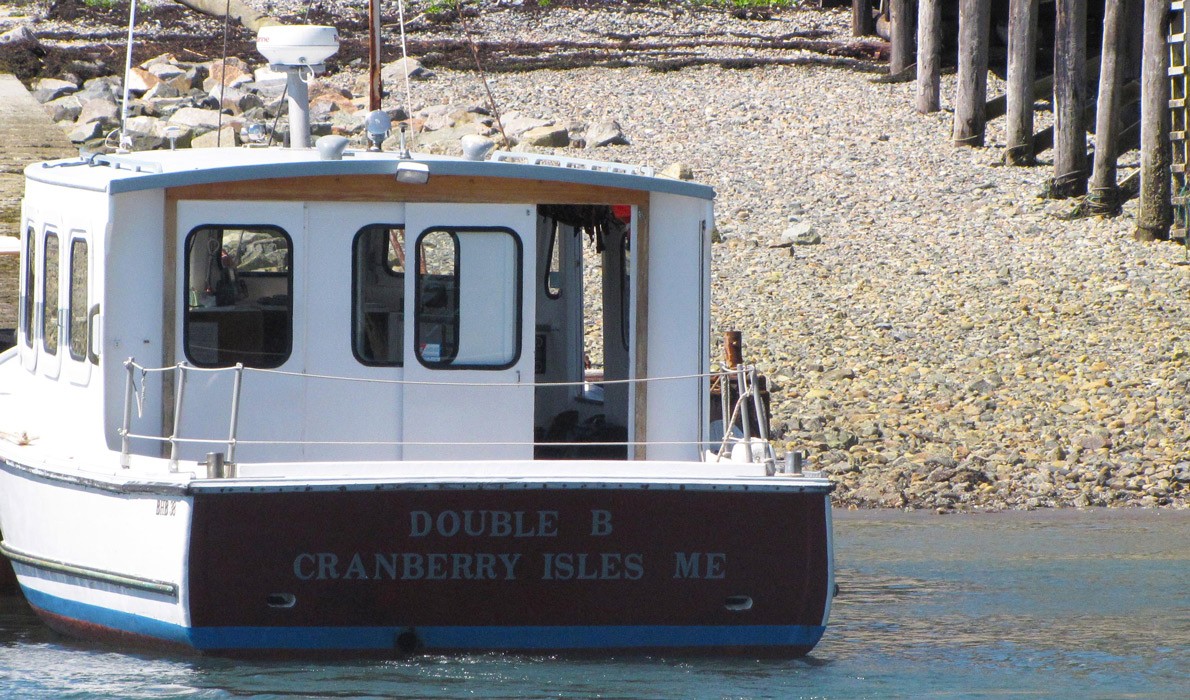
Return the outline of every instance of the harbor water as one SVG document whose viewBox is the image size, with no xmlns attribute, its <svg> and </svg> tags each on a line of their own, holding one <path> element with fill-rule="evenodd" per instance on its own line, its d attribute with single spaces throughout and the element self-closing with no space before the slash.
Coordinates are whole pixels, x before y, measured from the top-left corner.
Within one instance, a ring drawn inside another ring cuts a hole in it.
<svg viewBox="0 0 1190 700">
<path fill-rule="evenodd" d="M 646 657 L 584 658 L 532 657 L 496 654 L 455 657 L 418 657 L 396 661 L 247 661 L 151 655 L 81 645 L 47 631 L 19 597 L 0 597 L 0 698 L 389 698 L 798 698 L 981 697 L 1186 698 L 1190 687 L 1190 511 L 1089 510 L 937 516 L 925 513 L 835 511 L 838 594 L 825 638 L 808 658 L 794 660 Z"/>
</svg>

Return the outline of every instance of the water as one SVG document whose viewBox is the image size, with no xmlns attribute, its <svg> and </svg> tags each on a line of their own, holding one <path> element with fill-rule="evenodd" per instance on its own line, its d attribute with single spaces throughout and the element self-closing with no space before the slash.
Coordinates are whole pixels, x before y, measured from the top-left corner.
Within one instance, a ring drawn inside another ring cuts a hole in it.
<svg viewBox="0 0 1190 700">
<path fill-rule="evenodd" d="M 316 697 L 351 698 L 726 698 L 977 697 L 1190 698 L 1190 512 L 1089 511 L 950 516 L 895 513 L 836 513 L 836 554 L 840 589 L 825 638 L 811 656 L 798 660 L 634 658 L 572 659 L 496 655 L 361 662 L 251 662 L 138 655 L 77 645 L 44 629 L 19 598 L 0 598 L 0 698 L 293 698 Z"/>
</svg>

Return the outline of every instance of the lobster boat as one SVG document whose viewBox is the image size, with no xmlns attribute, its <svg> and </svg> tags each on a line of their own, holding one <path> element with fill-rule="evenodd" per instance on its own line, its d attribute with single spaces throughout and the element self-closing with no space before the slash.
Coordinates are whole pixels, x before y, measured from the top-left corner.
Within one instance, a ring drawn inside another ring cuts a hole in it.
<svg viewBox="0 0 1190 700">
<path fill-rule="evenodd" d="M 743 366 L 712 372 L 710 348 L 712 189 L 637 167 L 500 150 L 457 158 L 349 147 L 341 137 L 323 137 L 313 146 L 221 148 L 95 155 L 30 165 L 21 212 L 19 319 L 15 346 L 0 355 L 0 551 L 10 560 L 25 598 L 47 625 L 70 636 L 131 646 L 224 655 L 632 651 L 799 656 L 811 651 L 824 632 L 834 587 L 828 479 L 787 465 L 769 444 L 754 370 Z"/>
</svg>

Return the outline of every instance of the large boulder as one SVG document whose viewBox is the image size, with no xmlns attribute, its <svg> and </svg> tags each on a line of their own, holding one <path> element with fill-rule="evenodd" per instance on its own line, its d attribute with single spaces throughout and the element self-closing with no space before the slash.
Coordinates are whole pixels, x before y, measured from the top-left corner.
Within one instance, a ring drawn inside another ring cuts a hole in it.
<svg viewBox="0 0 1190 700">
<path fill-rule="evenodd" d="M 124 133 L 131 142 L 131 150 L 152 150 L 160 147 L 165 143 L 165 139 L 160 135 L 160 123 L 158 119 L 150 116 L 139 116 L 128 119 L 124 126 Z"/>
<path fill-rule="evenodd" d="M 142 95 L 162 82 L 160 78 L 147 70 L 135 66 L 128 74 L 128 87 L 129 93 L 137 96 Z"/>
<path fill-rule="evenodd" d="M 623 133 L 621 126 L 617 121 L 609 119 L 598 122 L 588 128 L 584 139 L 588 147 L 601 147 L 611 145 L 626 145 L 630 143 Z"/>
<path fill-rule="evenodd" d="M 169 117 L 169 123 L 192 128 L 199 135 L 220 128 L 221 121 L 225 126 L 231 120 L 223 118 L 218 110 L 204 109 L 192 107 L 182 107 Z"/>
<path fill-rule="evenodd" d="M 521 145 L 534 147 L 557 148 L 566 147 L 569 143 L 569 132 L 564 126 L 543 126 L 524 131 L 519 137 Z"/>
<path fill-rule="evenodd" d="M 45 103 L 43 106 L 54 122 L 75 122 L 81 113 L 82 108 L 82 104 L 78 97 L 74 95 L 67 95 Z"/>
<path fill-rule="evenodd" d="M 78 144 L 87 143 L 102 138 L 105 132 L 103 123 L 99 121 L 92 121 L 90 122 L 78 122 L 68 133 L 68 137 L 72 143 Z"/>
<path fill-rule="evenodd" d="M 113 123 L 119 119 L 119 108 L 113 96 L 104 96 L 94 97 L 83 102 L 77 121 L 82 124 L 93 122 Z"/>
<path fill-rule="evenodd" d="M 238 122 L 227 120 L 219 131 L 211 130 L 194 137 L 190 144 L 192 148 L 234 147 L 240 145 L 239 132 L 242 125 Z"/>
<path fill-rule="evenodd" d="M 207 64 L 208 77 L 203 81 L 202 86 L 205 91 L 210 92 L 220 85 L 237 87 L 254 81 L 254 77 L 247 64 L 239 58 L 229 57 L 226 61 L 220 60 L 213 61 Z"/>
<path fill-rule="evenodd" d="M 433 77 L 433 72 L 425 68 L 419 60 L 409 56 L 381 66 L 381 79 L 383 84 L 389 86 L 390 91 L 395 91 L 394 86 L 403 85 L 406 77 L 416 80 L 424 80 Z M 367 86 L 365 82 L 364 89 L 360 92 L 366 91 Z"/>
<path fill-rule="evenodd" d="M 34 83 L 32 93 L 35 99 L 39 102 L 44 104 L 60 98 L 64 96 L 70 95 L 78 91 L 79 87 L 76 83 L 70 81 L 50 78 L 43 78 Z"/>
</svg>

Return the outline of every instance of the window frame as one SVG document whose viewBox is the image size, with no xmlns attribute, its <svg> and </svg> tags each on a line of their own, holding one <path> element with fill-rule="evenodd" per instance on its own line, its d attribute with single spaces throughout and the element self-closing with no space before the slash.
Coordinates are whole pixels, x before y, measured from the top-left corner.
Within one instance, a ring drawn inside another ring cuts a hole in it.
<svg viewBox="0 0 1190 700">
<path fill-rule="evenodd" d="M 524 312 L 524 266 L 523 243 L 519 234 L 514 229 L 504 226 L 433 226 L 421 231 L 414 244 L 415 266 L 413 312 L 414 335 L 412 349 L 417 360 L 423 367 L 434 370 L 466 370 L 499 371 L 510 369 L 518 364 L 523 354 Z M 462 286 L 463 272 L 461 262 L 462 253 L 458 237 L 469 233 L 505 233 L 512 239 L 515 270 L 513 283 L 515 288 L 515 312 L 513 320 L 514 350 L 509 360 L 501 364 L 458 364 L 454 362 L 462 343 L 461 330 L 462 306 L 465 301 L 462 297 Z M 425 238 L 433 233 L 448 233 L 455 244 L 454 257 L 455 275 L 459 297 L 458 315 L 455 321 L 455 335 L 458 340 L 454 355 L 447 361 L 429 362 L 424 359 L 421 347 L 422 277 L 424 267 L 422 244 Z"/>
<path fill-rule="evenodd" d="M 91 340 L 90 311 L 87 304 L 90 290 L 90 248 L 88 239 L 73 235 L 70 239 L 68 272 L 69 270 L 67 317 L 67 332 L 64 345 L 68 348 L 69 355 L 72 360 L 79 361 L 87 360 Z M 81 244 L 85 262 L 81 287 L 82 295 L 82 324 L 76 324 L 75 294 L 77 286 L 75 259 L 77 248 Z M 75 340 L 81 338 L 81 353 L 75 353 Z"/>
<path fill-rule="evenodd" d="M 183 239 L 183 271 L 182 288 L 184 292 L 179 300 L 182 307 L 182 348 L 186 360 L 198 368 L 226 368 L 235 366 L 237 362 L 208 362 L 196 360 L 191 353 L 191 327 L 190 317 L 192 309 L 205 307 L 190 305 L 188 292 L 191 287 L 191 257 L 193 253 L 193 242 L 200 232 L 217 231 L 221 242 L 226 231 L 257 231 L 278 233 L 286 242 L 288 250 L 287 273 L 278 273 L 255 271 L 244 271 L 237 273 L 246 277 L 259 276 L 264 277 L 285 275 L 288 306 L 275 308 L 286 310 L 288 319 L 286 340 L 283 352 L 274 353 L 278 356 L 277 362 L 261 363 L 251 363 L 240 361 L 244 367 L 259 369 L 275 369 L 284 365 L 292 357 L 294 340 L 295 303 L 294 294 L 294 260 L 295 254 L 293 238 L 284 228 L 275 224 L 223 223 L 204 223 L 193 227 Z"/>
<path fill-rule="evenodd" d="M 547 298 L 553 300 L 560 299 L 564 293 L 564 283 L 562 251 L 562 224 L 556 220 L 552 220 L 552 231 L 549 237 L 545 260 L 543 282 L 543 291 Z M 559 283 L 555 291 L 552 277 L 556 272 Z M 554 268 L 555 255 L 557 256 L 558 268 Z"/>
<path fill-rule="evenodd" d="M 404 224 L 388 223 L 373 223 L 362 226 L 353 237 L 351 245 L 351 337 L 350 342 L 352 354 L 357 361 L 366 366 L 373 367 L 404 367 L 404 349 L 403 340 L 401 350 L 394 362 L 364 358 L 356 339 L 360 336 L 360 325 L 363 315 L 359 307 L 364 290 L 361 284 L 360 270 L 361 240 L 370 232 L 380 230 L 388 234 L 395 229 L 400 230 L 402 248 L 407 244 L 407 230 Z M 403 272 L 396 272 L 386 263 L 383 267 L 387 275 L 401 278 L 401 308 L 402 326 L 400 330 L 403 339 L 405 324 L 405 287 L 408 267 L 405 251 L 401 249 L 400 253 L 403 263 Z M 386 251 L 391 250 L 392 238 L 386 235 L 387 241 Z"/>
<path fill-rule="evenodd" d="M 35 334 L 37 311 L 36 300 L 38 260 L 37 251 L 37 241 L 38 237 L 36 228 L 32 223 L 28 223 L 26 229 L 25 246 L 23 298 L 21 301 L 19 326 L 24 337 L 24 344 L 31 350 L 35 348 Z"/>
<path fill-rule="evenodd" d="M 41 281 L 42 303 L 38 316 L 40 321 L 41 351 L 51 356 L 57 356 L 61 340 L 61 315 L 58 303 L 61 292 L 61 238 L 56 229 L 47 227 L 43 235 L 43 246 L 41 264 L 42 277 Z M 49 252 L 51 238 L 54 242 L 54 257 L 52 270 Z M 51 345 L 51 327 L 53 345 Z M 50 289 L 51 280 L 54 288 Z"/>
</svg>

